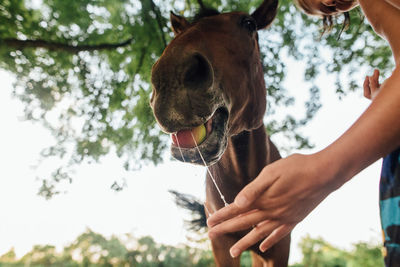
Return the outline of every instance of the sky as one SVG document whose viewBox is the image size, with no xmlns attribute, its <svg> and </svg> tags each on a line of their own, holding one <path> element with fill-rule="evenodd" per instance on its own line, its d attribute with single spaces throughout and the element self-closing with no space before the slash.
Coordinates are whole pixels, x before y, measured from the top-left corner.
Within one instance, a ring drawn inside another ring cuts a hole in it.
<svg viewBox="0 0 400 267">
<path fill-rule="evenodd" d="M 37 244 L 51 244 L 60 247 L 67 245 L 88 228 L 109 237 L 113 235 L 120 236 L 130 232 L 136 237 L 150 235 L 158 242 L 174 245 L 186 241 L 186 233 L 183 227 L 185 213 L 176 207 L 168 190 L 172 189 L 204 199 L 204 186 L 205 168 L 169 160 L 158 166 L 145 166 L 141 170 L 127 172 L 123 169 L 121 161 L 114 155 L 107 156 L 98 164 L 83 164 L 77 170 L 72 185 L 66 187 L 67 193 L 59 195 L 48 201 L 36 195 L 40 185 L 36 178 L 47 166 L 36 169 L 32 167 L 37 163 L 40 151 L 53 142 L 52 136 L 41 125 L 21 120 L 23 105 L 17 100 L 11 97 L 13 76 L 0 70 L 0 121 L 2 126 L 0 132 L 0 256 L 13 246 L 20 257 Z M 379 243 L 381 236 L 378 205 L 378 185 L 381 161 L 378 161 L 356 176 L 349 182 L 329 196 L 302 222 L 293 230 L 290 260 L 291 264 L 301 260 L 301 252 L 298 247 L 299 240 L 304 236 L 320 237 L 341 248 L 351 248 L 351 244 L 362 241 Z M 323 89 L 321 96 L 323 106 L 316 116 L 302 132 L 315 144 L 314 150 L 293 152 L 310 153 L 323 149 L 342 134 L 368 106 L 369 101 L 362 97 L 362 92 L 353 93 L 339 101 L 332 88 L 333 80 L 330 76 L 322 77 L 318 82 Z M 293 66 L 289 71 L 287 86 L 290 90 L 299 90 L 303 88 L 302 74 Z M 110 189 L 111 184 L 120 177 L 125 177 L 128 186 L 121 192 L 115 192 Z"/>
</svg>

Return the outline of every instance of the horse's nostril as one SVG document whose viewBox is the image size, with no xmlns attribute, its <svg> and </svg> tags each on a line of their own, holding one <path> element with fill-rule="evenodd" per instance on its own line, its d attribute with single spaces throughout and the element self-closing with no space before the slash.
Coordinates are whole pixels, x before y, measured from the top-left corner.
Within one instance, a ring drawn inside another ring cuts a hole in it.
<svg viewBox="0 0 400 267">
<path fill-rule="evenodd" d="M 187 64 L 188 66 L 184 75 L 184 79 L 183 81 L 185 88 L 192 89 L 208 89 L 212 84 L 213 80 L 213 76 L 211 67 L 209 63 L 203 56 L 199 54 L 195 54 L 188 60 Z"/>
</svg>

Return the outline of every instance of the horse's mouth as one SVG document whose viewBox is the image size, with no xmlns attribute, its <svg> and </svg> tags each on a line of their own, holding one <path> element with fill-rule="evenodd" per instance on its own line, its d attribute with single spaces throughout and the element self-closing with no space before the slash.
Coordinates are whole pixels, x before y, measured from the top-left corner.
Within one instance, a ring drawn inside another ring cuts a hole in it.
<svg viewBox="0 0 400 267">
<path fill-rule="evenodd" d="M 191 130 L 185 130 L 186 135 L 189 133 L 193 139 L 184 144 L 180 144 L 179 130 L 177 134 L 172 134 L 172 138 L 171 153 L 173 157 L 181 161 L 204 165 L 205 164 L 208 166 L 217 162 L 224 152 L 227 145 L 227 131 L 228 113 L 227 108 L 221 107 L 214 112 L 210 119 L 205 122 L 203 126 L 195 127 L 198 129 L 203 128 L 203 132 L 205 129 L 205 137 L 202 137 L 203 140 L 196 140 Z"/>
</svg>

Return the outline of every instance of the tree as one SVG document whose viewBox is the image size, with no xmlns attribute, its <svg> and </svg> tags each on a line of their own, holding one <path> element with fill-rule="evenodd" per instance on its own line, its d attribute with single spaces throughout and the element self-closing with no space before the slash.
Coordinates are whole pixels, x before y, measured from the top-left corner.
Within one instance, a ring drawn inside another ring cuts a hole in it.
<svg viewBox="0 0 400 267">
<path fill-rule="evenodd" d="M 57 255 L 55 247 L 51 245 L 35 245 L 32 250 L 22 257 L 21 261 L 23 262 L 27 262 L 33 266 L 37 265 L 47 267 L 56 265 L 57 261 Z"/>
<path fill-rule="evenodd" d="M 294 265 L 298 267 L 351 267 L 361 266 L 366 267 L 375 267 L 384 266 L 384 263 L 381 251 L 381 245 L 362 242 L 353 245 L 353 249 L 349 251 L 343 250 L 333 246 L 321 238 L 311 238 L 308 236 L 303 238 L 299 245 L 303 254 L 303 259 L 301 263 Z"/>
<path fill-rule="evenodd" d="M 76 165 L 85 162 L 96 162 L 108 153 L 115 153 L 124 160 L 125 169 L 137 169 L 143 164 L 152 163 L 156 164 L 162 161 L 168 138 L 162 134 L 156 125 L 148 103 L 151 88 L 149 84 L 151 67 L 172 37 L 168 21 L 169 11 L 174 10 L 191 18 L 202 3 L 200 0 L 172 1 L 135 0 L 105 1 L 86 0 L 74 1 L 50 0 L 34 1 L 30 0 L 20 1 L 5 0 L 0 3 L 0 68 L 13 73 L 16 78 L 13 94 L 25 104 L 25 118 L 40 123 L 50 130 L 55 138 L 55 144 L 42 151 L 42 158 L 56 157 L 61 160 L 60 166 L 55 169 L 50 178 L 42 177 L 41 195 L 49 197 L 58 192 L 57 184 L 61 181 L 72 182 L 71 172 Z M 324 69 L 336 76 L 336 91 L 340 97 L 358 87 L 356 76 L 361 66 L 373 66 L 386 73 L 393 67 L 389 48 L 380 38 L 373 34 L 371 28 L 356 11 L 351 12 L 352 26 L 337 39 L 341 26 L 335 26 L 331 34 L 320 37 L 321 20 L 302 15 L 289 0 L 281 0 L 277 18 L 268 33 L 260 34 L 260 44 L 269 98 L 268 116 L 273 119 L 276 110 L 283 110 L 287 117 L 272 120 L 267 126 L 269 133 L 278 133 L 290 141 L 287 149 L 312 147 L 311 142 L 300 133 L 300 129 L 310 121 L 321 105 L 319 98 L 319 89 L 315 84 L 316 79 Z M 288 90 L 282 86 L 286 76 L 288 62 L 285 58 L 307 63 L 303 76 L 309 85 L 309 98 L 306 102 L 303 116 L 287 113 L 286 107 L 294 104 L 295 100 Z M 245 11 L 253 10 L 262 0 L 242 1 L 236 0 L 220 1 L 204 0 L 204 5 L 222 11 L 240 10 Z M 327 55 L 323 60 L 319 55 L 322 51 Z"/>
<path fill-rule="evenodd" d="M 16 261 L 16 254 L 14 248 L 11 248 L 10 250 L 2 255 L 0 255 L 0 262 L 5 263 L 10 263 Z"/>
<path fill-rule="evenodd" d="M 20 259 L 16 258 L 14 250 L 12 249 L 0 257 L 0 266 L 11 267 L 21 267 L 25 266 L 40 267 L 46 266 L 69 267 L 79 267 L 83 266 L 98 267 L 114 266 L 119 267 L 131 266 L 146 267 L 174 267 L 178 266 L 197 267 L 207 267 L 214 266 L 213 256 L 210 247 L 202 249 L 182 244 L 175 246 L 166 245 L 155 242 L 153 238 L 148 236 L 137 238 L 129 234 L 123 237 L 114 237 L 107 238 L 88 229 L 77 237 L 75 241 L 58 253 L 52 245 L 37 245 Z M 337 248 L 320 238 L 312 238 L 305 236 L 299 244 L 303 254 L 302 262 L 291 265 L 291 267 L 375 267 L 384 266 L 380 246 L 376 244 L 361 242 L 354 244 L 352 250 L 345 250 Z M 244 252 L 241 258 L 241 267 L 251 266 L 251 256 L 249 252 Z"/>
<path fill-rule="evenodd" d="M 99 264 L 101 266 L 124 266 L 125 260 L 126 262 L 125 256 L 127 255 L 128 251 L 124 244 L 116 237 L 106 238 L 99 234 L 87 229 L 87 231 L 82 234 L 69 246 L 64 249 L 64 258 L 72 258 L 77 261 L 79 261 L 82 265 L 87 266 L 91 265 L 93 263 Z"/>
<path fill-rule="evenodd" d="M 175 247 L 167 245 L 156 243 L 152 237 L 147 236 L 136 238 L 129 234 L 122 239 L 114 236 L 109 238 L 105 237 L 88 229 L 78 237 L 71 245 L 64 247 L 63 252 L 57 252 L 53 246 L 49 245 L 37 245 L 20 259 L 15 258 L 15 253 L 11 259 L 8 255 L 13 254 L 13 248 L 9 252 L 0 257 L 0 266 L 15 267 L 29 266 L 36 267 L 53 266 L 76 267 L 80 266 L 95 267 L 122 267 L 129 266 L 152 267 L 173 267 L 177 266 L 200 267 L 207 267 L 214 266 L 213 259 L 211 251 L 188 246 L 184 244 Z"/>
</svg>

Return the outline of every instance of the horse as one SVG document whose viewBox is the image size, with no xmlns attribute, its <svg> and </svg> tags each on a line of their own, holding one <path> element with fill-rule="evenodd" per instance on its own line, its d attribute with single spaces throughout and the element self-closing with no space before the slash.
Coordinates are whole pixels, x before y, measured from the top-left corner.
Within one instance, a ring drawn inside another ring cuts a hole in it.
<svg viewBox="0 0 400 267">
<path fill-rule="evenodd" d="M 267 135 L 263 121 L 266 108 L 266 88 L 260 56 L 257 31 L 268 28 L 277 14 L 278 0 L 265 0 L 251 15 L 244 12 L 220 13 L 214 10 L 190 22 L 185 18 L 171 12 L 170 20 L 174 36 L 152 68 L 152 92 L 150 103 L 157 122 L 163 131 L 172 135 L 171 153 L 176 159 L 196 164 L 207 165 L 205 211 L 208 216 L 228 203 L 232 202 L 239 191 L 256 177 L 265 166 L 280 158 L 278 150 Z M 258 248 L 258 244 L 250 248 L 253 266 L 281 267 L 288 265 L 290 234 L 263 254 Z M 229 253 L 229 248 L 252 229 L 241 232 L 220 236 L 211 240 L 213 254 L 217 266 L 226 267 L 240 266 L 240 258 L 232 258 Z"/>
</svg>

